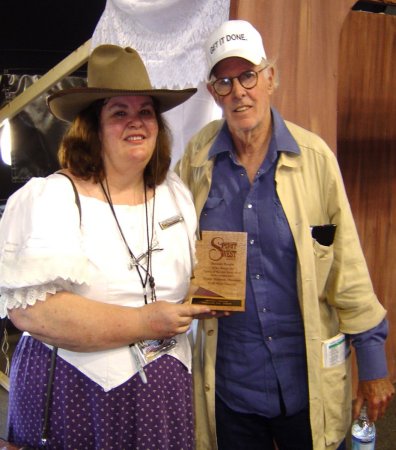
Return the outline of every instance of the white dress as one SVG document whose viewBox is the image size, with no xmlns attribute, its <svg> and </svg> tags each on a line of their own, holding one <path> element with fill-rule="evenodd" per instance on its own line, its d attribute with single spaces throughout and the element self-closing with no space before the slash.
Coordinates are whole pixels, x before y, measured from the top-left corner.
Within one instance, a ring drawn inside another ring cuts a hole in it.
<svg viewBox="0 0 396 450">
<path fill-rule="evenodd" d="M 34 178 L 10 197 L 0 224 L 0 316 L 5 317 L 8 308 L 16 308 L 34 304 L 38 299 L 44 301 L 47 292 L 54 293 L 60 290 L 66 290 L 100 302 L 135 307 L 144 305 L 142 286 L 135 267 L 130 271 L 128 253 L 108 204 L 97 199 L 80 195 L 82 213 L 81 222 L 70 182 L 63 175 L 55 174 L 45 178 Z M 172 302 L 182 302 L 188 290 L 194 256 L 194 237 L 197 221 L 190 193 L 175 174 L 170 172 L 165 182 L 156 189 L 154 217 L 154 242 L 157 250 L 152 253 L 152 269 L 155 280 L 157 299 Z M 128 347 L 118 349 L 87 353 L 80 353 L 59 349 L 59 355 L 107 391 L 120 385 L 138 371 Z M 147 250 L 145 206 L 115 205 L 116 214 L 128 244 L 136 257 Z M 187 336 L 183 334 L 176 337 L 178 343 L 170 354 L 182 362 L 190 372 L 191 366 L 190 348 Z M 173 216 L 181 216 L 182 220 L 163 230 L 160 224 Z M 150 231 L 154 199 L 148 202 Z"/>
</svg>

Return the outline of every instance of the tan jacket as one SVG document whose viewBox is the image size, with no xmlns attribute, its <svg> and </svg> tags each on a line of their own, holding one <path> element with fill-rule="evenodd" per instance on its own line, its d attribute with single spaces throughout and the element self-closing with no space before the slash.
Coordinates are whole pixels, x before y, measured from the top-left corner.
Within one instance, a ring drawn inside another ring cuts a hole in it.
<svg viewBox="0 0 396 450">
<path fill-rule="evenodd" d="M 298 261 L 297 278 L 299 300 L 304 323 L 307 354 L 310 416 L 314 450 L 335 450 L 345 436 L 351 420 L 351 367 L 350 356 L 344 363 L 332 368 L 322 368 L 322 340 L 332 337 L 341 332 L 352 334 L 365 331 L 379 324 L 385 316 L 385 311 L 375 296 L 340 173 L 336 157 L 321 138 L 297 125 L 287 122 L 285 123 L 300 148 L 300 155 L 284 152 L 280 156 L 275 176 L 278 195 L 289 223 L 296 247 Z M 217 449 L 214 411 L 215 405 L 215 364 L 217 340 L 217 319 L 210 319 L 199 322 L 193 360 L 194 385 L 195 393 L 197 450 L 213 450 Z M 209 124 L 192 139 L 176 169 L 192 192 L 198 216 L 201 212 L 210 190 L 213 161 L 207 159 L 208 152 L 223 122 L 216 121 Z M 319 244 L 311 238 L 310 225 L 334 223 L 337 227 L 334 243 L 328 247 Z"/>
</svg>

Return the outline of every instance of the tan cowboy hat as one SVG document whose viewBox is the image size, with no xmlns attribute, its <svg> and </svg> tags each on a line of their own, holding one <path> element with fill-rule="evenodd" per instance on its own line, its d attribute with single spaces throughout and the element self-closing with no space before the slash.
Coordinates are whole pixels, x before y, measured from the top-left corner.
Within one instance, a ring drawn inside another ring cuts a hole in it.
<svg viewBox="0 0 396 450">
<path fill-rule="evenodd" d="M 153 89 L 147 72 L 143 62 L 136 50 L 128 47 L 124 48 L 114 45 L 101 45 L 94 49 L 88 60 L 87 79 L 87 87 L 70 88 L 53 93 L 47 99 L 48 106 L 52 114 L 59 119 L 70 122 L 83 110 L 95 101 L 101 99 L 118 96 L 133 95 L 149 95 L 157 101 L 161 113 L 166 111 L 184 102 L 196 92 L 195 88 L 181 90 Z"/>
</svg>

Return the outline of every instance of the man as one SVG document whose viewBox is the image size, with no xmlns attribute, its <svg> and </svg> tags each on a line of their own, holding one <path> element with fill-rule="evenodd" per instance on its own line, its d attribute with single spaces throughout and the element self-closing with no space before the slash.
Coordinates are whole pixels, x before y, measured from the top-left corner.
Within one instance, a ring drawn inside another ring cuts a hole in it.
<svg viewBox="0 0 396 450">
<path fill-rule="evenodd" d="M 335 156 L 325 143 L 316 135 L 284 120 L 269 102 L 276 86 L 275 68 L 266 58 L 261 36 L 247 21 L 227 21 L 209 37 L 206 48 L 210 67 L 208 89 L 223 112 L 224 120 L 210 123 L 192 139 L 176 169 L 192 191 L 202 230 L 243 231 L 248 233 L 246 311 L 204 321 L 199 324 L 195 354 L 196 431 L 198 449 L 243 450 L 274 449 L 274 441 L 279 449 L 332 450 L 345 448 L 345 437 L 351 421 L 351 380 L 349 342 L 353 344 L 357 353 L 359 384 L 353 415 L 357 416 L 363 402 L 367 402 L 371 421 L 381 417 L 395 390 L 387 376 L 384 342 L 387 334 L 386 313 L 374 293 Z M 324 350 L 333 351 L 332 357 L 323 358 Z M 333 352 L 345 345 L 345 351 Z"/>
</svg>

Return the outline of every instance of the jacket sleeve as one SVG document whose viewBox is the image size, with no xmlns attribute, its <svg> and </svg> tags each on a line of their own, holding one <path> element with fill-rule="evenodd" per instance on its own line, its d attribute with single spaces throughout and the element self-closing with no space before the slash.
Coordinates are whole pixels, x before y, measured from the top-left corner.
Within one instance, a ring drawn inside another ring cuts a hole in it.
<svg viewBox="0 0 396 450">
<path fill-rule="evenodd" d="M 336 308 L 340 322 L 340 330 L 349 334 L 360 333 L 376 326 L 384 319 L 386 312 L 378 300 L 375 294 L 350 206 L 345 190 L 342 178 L 336 158 L 331 153 L 328 157 L 329 173 L 327 183 L 327 212 L 330 222 L 337 225 L 333 247 L 334 259 L 326 285 L 326 295 L 328 303 Z"/>
</svg>

